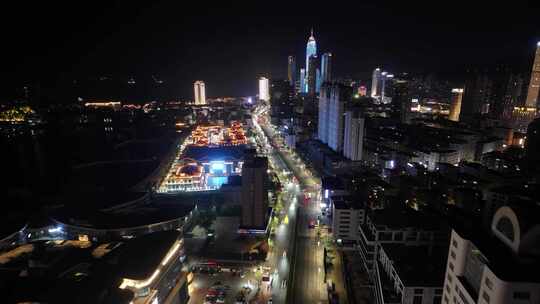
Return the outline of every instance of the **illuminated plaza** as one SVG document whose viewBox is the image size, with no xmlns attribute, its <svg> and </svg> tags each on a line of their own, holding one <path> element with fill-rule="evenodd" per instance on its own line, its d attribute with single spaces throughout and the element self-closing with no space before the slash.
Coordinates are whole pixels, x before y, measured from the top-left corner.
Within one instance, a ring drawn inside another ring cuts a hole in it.
<svg viewBox="0 0 540 304">
<path fill-rule="evenodd" d="M 233 121 L 229 126 L 209 125 L 204 126 L 200 125 L 195 128 L 181 146 L 177 158 L 173 163 L 167 175 L 159 188 L 159 192 L 166 193 L 177 192 L 217 190 L 228 181 L 228 176 L 240 175 L 243 162 L 243 155 L 246 148 L 246 139 L 243 127 L 240 122 Z"/>
</svg>

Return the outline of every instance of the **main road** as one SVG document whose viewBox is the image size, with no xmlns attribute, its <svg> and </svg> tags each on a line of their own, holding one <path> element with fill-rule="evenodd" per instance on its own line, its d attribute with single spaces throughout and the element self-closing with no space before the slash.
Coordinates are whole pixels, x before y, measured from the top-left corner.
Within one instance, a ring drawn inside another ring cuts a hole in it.
<svg viewBox="0 0 540 304">
<path fill-rule="evenodd" d="M 311 222 L 317 222 L 317 218 L 320 213 L 320 183 L 306 168 L 300 159 L 287 149 L 281 148 L 281 144 L 272 126 L 268 122 L 267 117 L 262 117 L 260 126 L 256 121 L 257 129 L 262 129 L 266 137 L 270 139 L 272 153 L 277 153 L 279 158 L 293 174 L 299 182 L 302 190 L 296 197 L 298 208 L 295 226 L 295 234 L 292 239 L 297 244 L 289 248 L 294 248 L 294 252 L 289 253 L 288 258 L 293 261 L 291 265 L 287 299 L 288 303 L 328 303 L 324 274 L 324 245 L 315 229 L 307 228 Z M 304 200 L 305 195 L 311 199 Z M 258 120 L 258 116 L 254 116 L 254 120 Z"/>
</svg>

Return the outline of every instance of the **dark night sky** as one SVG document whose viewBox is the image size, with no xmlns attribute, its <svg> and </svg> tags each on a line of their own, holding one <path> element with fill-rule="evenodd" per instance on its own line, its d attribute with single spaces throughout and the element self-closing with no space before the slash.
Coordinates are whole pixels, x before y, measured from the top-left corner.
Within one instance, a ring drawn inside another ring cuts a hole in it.
<svg viewBox="0 0 540 304">
<path fill-rule="evenodd" d="M 540 38 L 540 5 L 517 1 L 505 2 L 506 6 L 499 6 L 494 0 L 481 5 L 471 5 L 472 1 L 459 3 L 422 5 L 407 1 L 407 5 L 393 6 L 379 2 L 355 1 L 356 5 L 336 2 L 327 2 L 322 6 L 313 1 L 311 6 L 273 1 L 252 1 L 250 5 L 218 6 L 206 1 L 197 2 L 198 8 L 191 7 L 183 1 L 145 1 L 146 5 L 136 5 L 127 1 L 111 1 L 101 6 L 92 1 L 82 5 L 76 0 L 62 4 L 50 1 L 2 8 L 4 15 L 0 22 L 4 54 L 0 62 L 5 85 L 2 94 L 6 95 L 23 83 L 40 81 L 44 87 L 74 78 L 87 78 L 101 75 L 146 77 L 155 74 L 166 80 L 178 97 L 191 98 L 193 80 L 202 79 L 206 82 L 208 96 L 253 94 L 256 90 L 256 76 L 264 74 L 274 77 L 285 77 L 287 55 L 294 54 L 299 62 L 304 61 L 304 50 L 310 27 L 314 26 L 319 51 L 333 51 L 335 75 L 366 78 L 377 65 L 394 72 L 403 71 L 446 73 L 459 73 L 468 65 L 506 63 L 525 69 L 532 59 L 535 44 Z"/>
</svg>

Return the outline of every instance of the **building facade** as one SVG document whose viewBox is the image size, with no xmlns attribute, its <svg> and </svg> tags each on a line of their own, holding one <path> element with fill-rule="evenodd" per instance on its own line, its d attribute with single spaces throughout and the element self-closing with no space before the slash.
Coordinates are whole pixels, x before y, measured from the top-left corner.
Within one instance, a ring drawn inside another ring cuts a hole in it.
<svg viewBox="0 0 540 304">
<path fill-rule="evenodd" d="M 463 88 L 455 88 L 453 89 L 452 90 L 452 94 L 450 107 L 449 120 L 458 122 L 460 114 L 463 95 Z"/>
<path fill-rule="evenodd" d="M 296 58 L 293 56 L 289 56 L 288 59 L 288 80 L 291 86 L 294 87 L 296 83 Z"/>
<path fill-rule="evenodd" d="M 264 77 L 260 77 L 259 80 L 259 99 L 265 101 L 269 101 L 270 99 L 270 95 L 269 82 L 268 78 Z"/>
<path fill-rule="evenodd" d="M 307 76 L 307 92 L 308 94 L 313 95 L 317 92 L 317 72 L 319 71 L 318 66 L 318 59 L 317 55 L 311 55 L 308 61 Z"/>
<path fill-rule="evenodd" d="M 305 71 L 305 75 L 307 78 L 309 74 L 310 76 L 310 72 L 309 61 L 311 56 L 316 56 L 317 54 L 317 48 L 316 41 L 314 36 L 313 29 L 311 29 L 311 34 L 306 45 L 306 60 Z M 308 83 L 307 80 L 304 84 L 305 86 L 303 90 L 304 94 L 308 92 Z M 315 71 L 313 71 L 313 75 L 315 75 Z"/>
<path fill-rule="evenodd" d="M 267 158 L 253 156 L 246 159 L 243 165 L 242 170 L 242 209 L 241 226 L 256 229 L 263 229 L 267 226 L 268 208 L 267 174 L 268 166 Z"/>
<path fill-rule="evenodd" d="M 376 68 L 373 72 L 372 76 L 371 91 L 370 95 L 373 97 L 380 96 L 380 86 L 381 76 L 381 72 L 380 68 Z"/>
<path fill-rule="evenodd" d="M 364 224 L 365 218 L 365 204 L 359 202 L 353 197 L 349 195 L 335 195 L 329 197 L 329 202 L 332 209 L 332 229 L 334 237 L 337 241 L 340 244 L 346 248 L 351 247 L 351 249 L 360 238 L 359 227 Z"/>
<path fill-rule="evenodd" d="M 331 73 L 332 71 L 332 53 L 327 52 L 322 55 L 321 62 L 321 82 L 323 83 L 330 82 L 332 79 Z"/>
<path fill-rule="evenodd" d="M 326 102 L 328 114 L 327 131 L 328 146 L 336 152 L 341 153 L 343 149 L 344 114 L 346 102 L 350 100 L 351 94 L 351 88 L 346 86 L 333 84 L 330 87 L 330 91 L 326 95 L 327 100 Z"/>
<path fill-rule="evenodd" d="M 198 105 L 202 105 L 206 104 L 205 84 L 203 81 L 197 80 L 199 81 L 195 81 L 194 86 L 194 94 L 195 104 Z"/>
<path fill-rule="evenodd" d="M 525 106 L 536 108 L 538 105 L 538 98 L 540 90 L 540 42 L 538 42 L 535 54 L 535 56 L 531 73 L 531 76 L 528 88 L 527 96 Z"/>
<path fill-rule="evenodd" d="M 350 110 L 345 113 L 345 120 L 344 143 L 344 150 L 343 152 L 344 156 L 353 161 L 358 161 L 362 160 L 363 150 L 363 144 L 365 128 L 364 127 L 365 120 L 362 116 L 359 110 L 355 109 L 354 110 Z"/>
<path fill-rule="evenodd" d="M 507 206 L 498 209 L 492 219 L 490 235 L 475 233 L 469 229 L 453 229 L 449 248 L 442 304 L 458 303 L 463 304 L 499 304 L 540 303 L 540 278 L 536 275 L 540 259 L 532 244 L 525 244 L 533 238 L 538 238 L 539 225 L 534 223 L 527 223 L 528 216 Z"/>
</svg>

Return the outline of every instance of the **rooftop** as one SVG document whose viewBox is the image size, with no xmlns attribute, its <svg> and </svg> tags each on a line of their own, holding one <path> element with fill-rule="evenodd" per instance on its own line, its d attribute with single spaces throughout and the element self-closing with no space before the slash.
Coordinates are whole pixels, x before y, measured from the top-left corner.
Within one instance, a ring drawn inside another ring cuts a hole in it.
<svg viewBox="0 0 540 304">
<path fill-rule="evenodd" d="M 195 146 L 187 146 L 183 154 L 183 158 L 190 158 L 200 162 L 211 161 L 215 161 L 234 160 L 238 161 L 244 159 L 244 150 L 246 149 L 246 145 L 237 145 L 235 146 L 223 146 L 217 147 Z"/>
<path fill-rule="evenodd" d="M 384 225 L 393 228 L 417 228 L 427 230 L 444 230 L 447 224 L 438 217 L 431 215 L 409 208 L 387 208 L 385 209 L 375 210 L 369 214 L 369 217 L 375 225 Z"/>
<path fill-rule="evenodd" d="M 446 268 L 446 263 L 448 252 L 448 247 L 412 246 L 402 244 L 390 243 L 382 243 L 383 249 L 387 255 L 393 262 L 393 266 L 396 270 L 397 274 L 405 286 L 422 286 L 443 287 L 444 279 Z"/>
<path fill-rule="evenodd" d="M 175 230 L 152 233 L 133 239 L 118 248 L 117 254 L 118 262 L 118 275 L 123 278 L 127 278 L 137 280 L 143 280 L 151 276 L 158 267 L 171 248 L 180 236 L 179 232 Z"/>
<path fill-rule="evenodd" d="M 357 198 L 351 195 L 344 195 L 342 196 L 331 196 L 331 199 L 334 205 L 335 209 L 360 209 L 365 208 L 365 202 L 361 201 Z"/>
<path fill-rule="evenodd" d="M 68 206 L 55 210 L 52 215 L 53 218 L 65 224 L 77 225 L 97 229 L 115 229 L 128 228 L 153 224 L 182 218 L 188 215 L 194 209 L 194 205 L 191 203 L 184 204 L 173 197 L 159 196 L 152 200 L 152 202 L 141 205 L 120 209 L 113 212 L 105 211 L 93 208 L 85 208 L 78 205 Z M 171 199 L 175 203 L 170 203 Z"/>
</svg>

